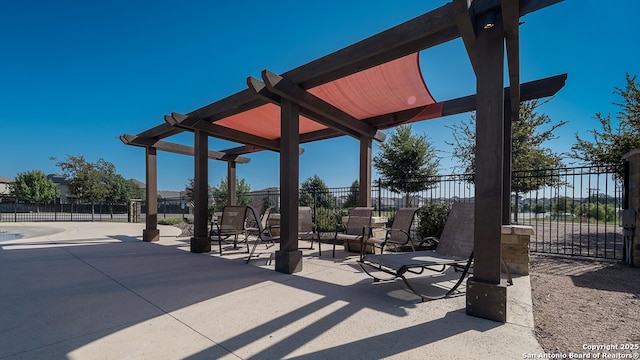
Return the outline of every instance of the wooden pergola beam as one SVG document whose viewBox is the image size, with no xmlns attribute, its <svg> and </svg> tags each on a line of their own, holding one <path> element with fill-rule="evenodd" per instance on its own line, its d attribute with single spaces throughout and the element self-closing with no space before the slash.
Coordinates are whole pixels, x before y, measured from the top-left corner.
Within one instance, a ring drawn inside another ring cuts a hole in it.
<svg viewBox="0 0 640 360">
<path fill-rule="evenodd" d="M 141 147 L 152 147 L 162 151 L 185 155 L 193 156 L 195 152 L 194 147 L 185 145 L 168 142 L 160 140 L 152 142 L 144 138 L 140 139 L 135 135 L 125 134 L 119 137 L 123 144 Z M 227 161 L 239 163 L 246 163 L 250 162 L 250 159 L 239 155 L 241 154 L 230 153 L 223 151 L 216 151 L 208 150 L 208 158 L 214 160 Z"/>
<path fill-rule="evenodd" d="M 517 120 L 519 117 L 520 91 L 520 70 L 519 47 L 519 2 L 511 0 L 501 0 L 502 10 L 503 24 L 506 46 L 508 68 L 510 89 L 511 116 L 512 120 Z"/>
<path fill-rule="evenodd" d="M 324 115 L 307 107 L 300 101 L 297 103 L 301 106 L 299 109 L 300 114 L 310 119 L 326 126 L 330 127 L 332 131 L 336 131 L 343 135 L 349 135 L 359 139 L 361 135 L 357 130 L 351 129 L 340 123 L 333 117 Z M 267 101 L 278 106 L 281 104 L 283 97 L 274 92 L 269 90 L 266 83 L 251 76 L 247 78 L 247 84 L 250 90 Z M 352 117 L 318 98 L 318 100 L 323 102 L 322 106 L 327 106 L 332 107 L 328 111 L 335 110 L 337 116 Z M 383 138 L 384 134 L 377 132 L 377 129 L 371 129 L 368 125 L 354 124 L 365 131 L 375 132 L 376 136 Z M 301 91 L 307 93 L 303 88 Z M 358 122 L 361 121 L 354 119 Z M 273 76 L 279 76 L 274 74 Z"/>
<path fill-rule="evenodd" d="M 192 131 L 197 130 L 202 131 L 210 136 L 222 139 L 246 144 L 274 151 L 279 151 L 279 141 L 268 139 L 240 131 L 208 122 L 200 120 L 192 124 L 187 115 L 179 114 L 174 112 L 170 116 L 166 114 L 164 118 L 166 122 L 172 126 L 182 127 L 187 130 Z"/>
<path fill-rule="evenodd" d="M 452 40 L 461 36 L 455 18 L 455 7 L 450 3 L 397 26 L 287 72 L 282 75 L 294 83 L 306 89 L 314 87 L 384 63 L 415 52 L 423 50 Z M 520 0 L 520 16 L 554 4 L 563 0 Z M 500 6 L 502 0 L 473 0 L 474 13 L 479 14 Z"/>
<path fill-rule="evenodd" d="M 385 135 L 372 126 L 357 119 L 327 102 L 308 92 L 294 83 L 289 81 L 285 78 L 267 70 L 262 70 L 262 76 L 264 83 L 269 91 L 279 96 L 295 103 L 322 116 L 315 120 L 329 127 L 337 130 L 358 139 L 362 137 L 372 138 L 379 141 L 384 141 Z"/>
<path fill-rule="evenodd" d="M 177 129 L 167 125 L 168 124 L 161 124 L 138 134 L 136 136 L 141 139 L 153 139 L 160 140 L 160 139 L 175 135 L 182 132 L 184 130 Z"/>
<path fill-rule="evenodd" d="M 251 109 L 267 103 L 267 101 L 255 96 L 255 94 L 248 89 L 246 89 L 241 91 L 191 112 L 187 114 L 188 118 L 184 121 L 184 125 L 191 126 L 200 120 L 206 120 L 210 122 L 214 122 L 225 117 Z"/>
<path fill-rule="evenodd" d="M 461 35 L 455 15 L 456 11 L 454 5 L 450 3 L 364 40 L 282 74 L 289 81 L 305 89 L 311 88 L 422 50 L 453 40 Z M 232 95 L 191 112 L 187 114 L 188 118 L 183 125 L 192 127 L 200 120 L 212 122 L 265 104 L 269 101 L 259 97 L 248 88 Z M 519 0 L 519 17 L 563 0 Z M 474 13 L 478 14 L 501 6 L 501 0 L 476 0 L 472 3 Z M 153 135 L 159 139 L 184 131 L 178 128 L 173 129 L 161 125 Z M 140 133 L 140 136 L 147 138 L 147 134 Z"/>
<path fill-rule="evenodd" d="M 467 96 L 445 101 L 436 104 L 419 107 L 398 112 L 377 116 L 362 120 L 379 129 L 385 129 L 412 120 L 422 112 L 429 106 L 442 106 L 442 116 L 447 116 L 459 114 L 476 110 L 476 95 L 469 95 Z M 558 75 L 526 83 L 521 85 L 522 96 L 521 100 L 524 101 L 546 97 L 555 95 L 565 84 L 567 78 L 567 74 Z M 300 135 L 300 142 L 303 143 L 342 136 L 341 133 L 331 129 L 326 129 Z M 510 87 L 504 87 L 505 97 L 510 93 Z"/>
<path fill-rule="evenodd" d="M 476 37 L 475 28 L 476 18 L 474 13 L 470 9 L 470 2 L 467 0 L 453 0 L 453 4 L 455 11 L 455 20 L 472 66 L 475 74 L 477 72 L 476 57 Z"/>
</svg>

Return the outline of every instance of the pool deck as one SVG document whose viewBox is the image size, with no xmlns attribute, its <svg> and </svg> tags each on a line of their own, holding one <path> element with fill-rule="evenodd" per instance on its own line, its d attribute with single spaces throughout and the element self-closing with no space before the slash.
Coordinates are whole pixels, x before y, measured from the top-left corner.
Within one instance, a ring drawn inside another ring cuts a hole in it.
<svg viewBox="0 0 640 360">
<path fill-rule="evenodd" d="M 140 241 L 144 224 L 112 223 L 1 223 L 0 229 L 38 226 L 65 229 L 57 233 L 0 242 L 0 359 L 380 359 L 522 359 L 525 354 L 537 354 L 544 352 L 534 337 L 529 276 L 517 277 L 514 285 L 508 288 L 508 322 L 503 324 L 465 315 L 465 295 L 424 303 L 407 291 L 401 281 L 373 285 L 371 280 L 356 264 L 356 255 L 339 251 L 332 260 L 329 245 L 319 258 L 317 250 L 304 250 L 303 271 L 293 274 L 276 273 L 268 259 L 277 245 L 268 250 L 262 245 L 258 247 L 261 257 L 247 266 L 243 260 L 247 254 L 241 250 L 227 255 L 189 253 L 189 238 L 177 237 L 181 231 L 174 227 L 160 226 L 161 241 L 153 244 Z M 449 282 L 452 278 L 445 274 L 438 282 Z"/>
</svg>

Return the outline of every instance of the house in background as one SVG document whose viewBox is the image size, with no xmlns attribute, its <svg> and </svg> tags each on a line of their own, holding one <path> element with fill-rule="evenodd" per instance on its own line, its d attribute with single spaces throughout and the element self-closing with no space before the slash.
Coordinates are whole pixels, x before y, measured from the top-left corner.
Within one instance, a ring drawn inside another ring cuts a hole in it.
<svg viewBox="0 0 640 360">
<path fill-rule="evenodd" d="M 14 182 L 14 180 L 10 178 L 4 176 L 0 176 L 0 196 L 5 196 L 10 194 L 11 192 L 11 186 Z"/>
<path fill-rule="evenodd" d="M 75 194 L 71 194 L 69 189 L 70 179 L 61 174 L 48 174 L 46 179 L 53 181 L 58 191 L 58 195 L 56 199 L 56 203 L 66 203 L 75 202 L 76 198 Z"/>
</svg>

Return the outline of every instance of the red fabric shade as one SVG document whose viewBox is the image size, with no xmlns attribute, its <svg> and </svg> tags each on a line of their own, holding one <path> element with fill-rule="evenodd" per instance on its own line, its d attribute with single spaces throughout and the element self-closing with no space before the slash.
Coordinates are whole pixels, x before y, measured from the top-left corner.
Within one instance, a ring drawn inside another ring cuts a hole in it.
<svg viewBox="0 0 640 360">
<path fill-rule="evenodd" d="M 229 117 L 216 121 L 216 124 L 269 139 L 276 139 L 280 138 L 280 108 L 273 104 L 269 103 L 247 111 L 233 115 Z M 300 115 L 300 134 L 311 132 L 318 130 L 326 129 L 327 127 Z"/>
<path fill-rule="evenodd" d="M 362 119 L 423 106 L 435 103 L 424 81 L 420 69 L 418 52 L 404 57 L 307 90 L 312 94 L 318 97 L 358 119 Z M 216 124 L 269 139 L 280 139 L 280 110 L 278 106 L 271 104 L 267 104 L 217 121 Z M 301 115 L 300 120 L 300 134 L 326 129 L 324 125 L 317 123 Z"/>
<path fill-rule="evenodd" d="M 351 75 L 308 90 L 311 93 L 358 119 L 362 119 L 431 104 L 435 102 L 424 82 L 419 65 L 419 54 L 415 53 L 404 57 Z"/>
</svg>

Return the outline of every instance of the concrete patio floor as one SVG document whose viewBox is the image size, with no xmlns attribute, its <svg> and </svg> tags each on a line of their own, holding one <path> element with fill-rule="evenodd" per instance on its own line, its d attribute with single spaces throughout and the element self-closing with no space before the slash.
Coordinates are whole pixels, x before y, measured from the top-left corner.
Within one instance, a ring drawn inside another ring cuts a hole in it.
<svg viewBox="0 0 640 360">
<path fill-rule="evenodd" d="M 156 244 L 140 241 L 144 224 L 111 223 L 1 223 L 0 230 L 39 226 L 65 230 L 52 234 L 0 242 L 0 359 L 353 359 L 522 359 L 524 355 L 544 352 L 534 337 L 529 277 L 518 277 L 508 289 L 508 322 L 504 324 L 466 316 L 464 295 L 442 300 L 420 303 L 418 297 L 406 291 L 401 281 L 373 285 L 371 280 L 356 264 L 356 255 L 339 251 L 332 260 L 329 245 L 324 244 L 322 257 L 316 250 L 304 250 L 303 271 L 292 275 L 275 272 L 267 260 L 277 245 L 268 250 L 259 244 L 260 259 L 245 265 L 246 252 L 242 250 L 220 257 L 216 251 L 210 254 L 189 253 L 189 239 L 178 237 L 180 229 L 160 225 L 161 240 Z M 448 282 L 452 277 L 446 274 L 435 281 Z"/>
</svg>

